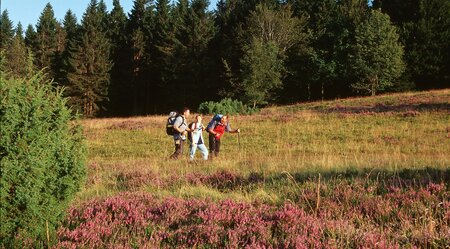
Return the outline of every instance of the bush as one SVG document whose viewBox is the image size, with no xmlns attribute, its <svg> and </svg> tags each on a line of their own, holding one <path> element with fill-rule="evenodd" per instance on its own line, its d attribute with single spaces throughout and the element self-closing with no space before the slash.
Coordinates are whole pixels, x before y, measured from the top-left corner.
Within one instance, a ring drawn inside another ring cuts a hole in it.
<svg viewBox="0 0 450 249">
<path fill-rule="evenodd" d="M 233 100 L 229 98 L 224 98 L 226 99 L 222 99 L 220 102 L 216 102 L 210 101 L 204 102 L 199 105 L 198 112 L 204 114 L 215 114 L 219 113 L 230 114 L 251 114 L 256 112 L 259 110 L 256 108 L 252 108 L 248 106 L 243 104 L 242 102 L 237 100 Z"/>
<path fill-rule="evenodd" d="M 56 237 L 55 231 L 63 217 L 70 200 L 79 189 L 86 175 L 85 162 L 85 149 L 81 127 L 73 120 L 73 116 L 66 106 L 66 101 L 62 96 L 62 91 L 53 88 L 49 82 L 45 82 L 43 73 L 38 73 L 28 79 L 5 79 L 0 71 L 0 196 L 1 200 L 0 207 L 1 224 L 0 229 L 0 248 L 41 247 L 47 247 L 49 241 Z"/>
</svg>

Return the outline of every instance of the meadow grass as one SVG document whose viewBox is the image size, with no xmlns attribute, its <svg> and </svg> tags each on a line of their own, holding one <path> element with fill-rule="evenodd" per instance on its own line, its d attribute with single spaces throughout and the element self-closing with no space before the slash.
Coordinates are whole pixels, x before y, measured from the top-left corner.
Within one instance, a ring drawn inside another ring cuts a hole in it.
<svg viewBox="0 0 450 249">
<path fill-rule="evenodd" d="M 232 126 L 241 128 L 241 135 L 227 134 L 223 137 L 220 157 L 203 162 L 198 154 L 195 162 L 188 162 L 187 145 L 181 160 L 168 159 L 174 149 L 172 138 L 165 134 L 165 116 L 82 120 L 89 149 L 88 178 L 85 186 L 75 200 L 64 223 L 59 228 L 54 248 L 312 248 L 447 248 L 450 234 L 450 89 L 426 92 L 394 94 L 380 96 L 269 107 L 254 115 L 230 117 Z M 206 116 L 205 123 L 212 117 Z"/>
<path fill-rule="evenodd" d="M 168 181 L 172 178 L 182 179 L 190 173 L 212 174 L 221 171 L 228 171 L 244 176 L 257 173 L 266 178 L 283 174 L 316 176 L 320 173 L 332 173 L 336 175 L 346 171 L 366 172 L 372 170 L 379 172 L 395 172 L 407 169 L 418 170 L 429 168 L 446 171 L 450 166 L 450 90 L 386 95 L 376 97 L 360 98 L 300 104 L 287 106 L 265 108 L 258 114 L 246 116 L 232 116 L 230 121 L 233 127 L 241 129 L 240 142 L 236 134 L 226 134 L 223 139 L 220 158 L 211 161 L 203 162 L 198 154 L 195 164 L 187 161 L 188 144 L 185 146 L 183 159 L 177 161 L 168 159 L 174 148 L 172 138 L 165 134 L 165 116 L 153 116 L 129 118 L 116 118 L 83 120 L 89 151 L 89 178 L 87 186 L 78 196 L 79 200 L 87 200 L 96 196 L 110 196 L 122 191 L 117 185 L 117 176 L 124 173 L 138 172 L 143 175 L 146 171 L 156 175 L 159 181 Z M 188 182 L 179 181 L 174 185 L 156 188 L 147 186 L 144 181 L 140 188 L 149 191 L 159 197 L 174 196 L 187 198 L 213 196 L 213 199 L 233 198 L 250 201 L 261 198 L 275 202 L 286 199 L 284 196 L 285 186 L 291 187 L 290 181 L 280 181 L 268 187 L 260 186 L 251 190 L 234 189 L 229 193 L 222 193 L 204 186 L 191 186 Z M 211 117 L 206 116 L 203 121 L 208 122 Z"/>
</svg>

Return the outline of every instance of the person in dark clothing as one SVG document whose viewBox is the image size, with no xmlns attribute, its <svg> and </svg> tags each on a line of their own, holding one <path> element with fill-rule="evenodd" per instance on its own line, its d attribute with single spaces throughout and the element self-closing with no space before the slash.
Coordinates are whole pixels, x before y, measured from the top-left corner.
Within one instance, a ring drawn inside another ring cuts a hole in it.
<svg viewBox="0 0 450 249">
<path fill-rule="evenodd" d="M 221 137 L 223 136 L 225 132 L 234 133 L 239 133 L 241 129 L 231 129 L 231 127 L 228 121 L 228 116 L 226 115 L 216 114 L 208 125 L 207 130 L 209 134 L 209 145 L 210 153 L 211 157 L 216 157 L 219 155 L 221 142 L 220 141 Z"/>
<path fill-rule="evenodd" d="M 174 135 L 173 135 L 175 147 L 175 151 L 171 156 L 170 158 L 175 159 L 180 158 L 178 157 L 182 154 L 183 148 L 183 143 L 184 143 L 186 139 L 186 135 L 188 131 L 191 131 L 188 126 L 186 122 L 187 119 L 190 115 L 190 109 L 188 108 L 184 108 L 182 114 L 176 117 L 173 127 L 174 131 Z"/>
</svg>

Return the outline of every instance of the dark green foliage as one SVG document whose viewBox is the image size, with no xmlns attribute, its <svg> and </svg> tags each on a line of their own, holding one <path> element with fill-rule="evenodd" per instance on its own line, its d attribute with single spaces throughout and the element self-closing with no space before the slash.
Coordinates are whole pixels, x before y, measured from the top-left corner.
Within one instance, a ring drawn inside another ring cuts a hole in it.
<svg viewBox="0 0 450 249">
<path fill-rule="evenodd" d="M 232 98 L 227 98 L 223 99 L 219 102 L 210 101 L 204 102 L 199 105 L 198 112 L 204 114 L 215 114 L 219 113 L 230 114 L 251 114 L 257 112 L 258 110 L 257 108 L 253 108 L 243 104 L 241 101 L 230 99 Z"/>
<path fill-rule="evenodd" d="M 429 88 L 440 88 L 450 86 L 450 1 L 446 0 L 415 0 L 406 2 L 401 0 L 321 0 L 219 0 L 215 11 L 210 11 L 209 0 L 133 0 L 134 5 L 128 16 L 124 13 L 119 0 L 113 0 L 113 9 L 109 13 L 103 0 L 91 1 L 86 11 L 90 12 L 95 2 L 95 14 L 85 14 L 82 30 L 72 13 L 68 11 L 62 25 L 56 21 L 50 3 L 45 7 L 36 26 L 36 33 L 31 25 L 27 28 L 24 42 L 26 47 L 32 50 L 38 70 L 45 68 L 47 75 L 60 85 L 65 86 L 74 106 L 88 116 L 108 115 L 112 116 L 143 115 L 154 113 L 162 113 L 185 106 L 195 107 L 206 100 L 219 100 L 225 97 L 239 99 L 250 105 L 261 105 L 273 103 L 289 103 L 308 100 L 340 98 L 363 94 L 361 82 L 367 81 L 368 77 L 361 72 L 380 71 L 379 63 L 369 62 L 367 54 L 379 55 L 380 47 L 369 45 L 360 45 L 365 28 L 361 27 L 371 9 L 389 14 L 404 49 L 405 72 L 398 78 L 399 67 L 384 72 L 384 78 L 379 81 L 386 91 L 400 91 Z M 14 28 L 5 10 L 1 18 L 1 48 L 9 48 L 14 36 Z M 14 49 L 22 51 L 16 54 L 24 55 L 22 47 L 15 40 Z M 367 49 L 365 57 L 357 53 L 358 47 Z"/>
<path fill-rule="evenodd" d="M 27 76 L 28 72 L 28 65 L 27 61 L 28 57 L 28 52 L 24 42 L 23 33 L 22 27 L 20 23 L 17 26 L 15 36 L 7 46 L 4 52 L 5 57 L 4 68 L 3 70 L 7 72 L 12 76 L 18 77 L 22 77 Z"/>
<path fill-rule="evenodd" d="M 306 35 L 303 31 L 306 24 L 306 19 L 295 17 L 289 5 L 276 9 L 276 5 L 258 4 L 255 10 L 251 11 L 247 23 L 247 28 L 243 31 L 249 34 L 249 39 L 245 40 L 242 49 L 244 53 L 240 60 L 241 72 L 238 82 L 231 84 L 239 89 L 238 97 L 245 99 L 246 103 L 255 106 L 274 101 L 278 91 L 283 87 L 283 80 L 287 74 L 284 61 L 286 60 L 288 50 L 295 46 L 305 42 Z"/>
<path fill-rule="evenodd" d="M 12 22 L 9 18 L 8 10 L 4 10 L 1 15 L 0 20 L 0 50 L 5 49 L 11 41 L 14 35 L 14 28 Z"/>
<path fill-rule="evenodd" d="M 207 55 L 208 46 L 215 33 L 215 28 L 212 13 L 207 11 L 208 3 L 204 0 L 193 0 L 189 5 L 187 1 L 180 1 L 175 10 L 174 19 L 175 41 L 176 43 L 173 56 L 172 63 L 174 70 L 170 90 L 172 92 L 178 92 L 180 96 L 177 101 L 180 106 L 188 104 L 194 106 L 198 105 L 207 95 L 211 95 L 209 86 L 211 62 Z"/>
<path fill-rule="evenodd" d="M 63 32 L 65 35 L 64 43 L 63 47 L 63 51 L 61 51 L 59 56 L 58 75 L 57 82 L 62 86 L 68 86 L 68 73 L 70 69 L 70 64 L 69 60 L 70 56 L 70 52 L 74 50 L 77 40 L 80 35 L 80 28 L 77 23 L 77 19 L 71 10 L 68 10 L 65 15 L 63 22 Z"/>
<path fill-rule="evenodd" d="M 266 101 L 273 99 L 276 91 L 282 87 L 281 74 L 283 70 L 283 66 L 282 62 L 278 56 L 279 48 L 273 42 L 265 43 L 260 40 L 256 39 L 246 48 L 244 57 L 241 61 L 242 67 L 242 84 L 240 84 L 238 89 L 242 90 L 241 93 L 242 98 L 246 100 L 246 104 L 251 104 L 255 108 L 257 104 L 259 105 L 269 103 Z"/>
<path fill-rule="evenodd" d="M 110 52 L 111 60 L 114 62 L 110 74 L 111 78 L 111 82 L 109 90 L 109 97 L 110 101 L 108 107 L 109 113 L 113 115 L 127 115 L 131 107 L 131 91 L 129 82 L 130 74 L 130 58 L 131 56 L 127 44 L 127 33 L 126 29 L 127 23 L 127 18 L 121 5 L 120 4 L 119 0 L 113 0 L 113 8 L 109 16 L 109 26 L 107 35 L 111 43 L 111 54 Z"/>
<path fill-rule="evenodd" d="M 127 84 L 122 86 L 127 89 L 126 94 L 128 98 L 128 108 L 131 113 L 135 115 L 142 114 L 148 109 L 153 98 L 158 91 L 155 87 L 158 78 L 153 76 L 151 73 L 153 69 L 150 65 L 150 61 L 154 59 L 153 45 L 156 41 L 152 40 L 154 30 L 153 30 L 151 22 L 153 21 L 152 8 L 148 0 L 136 0 L 129 16 L 129 21 L 126 30 L 127 34 L 126 38 L 128 43 L 128 67 L 129 74 L 122 84 Z"/>
<path fill-rule="evenodd" d="M 389 16 L 378 11 L 373 10 L 368 14 L 366 19 L 357 26 L 355 34 L 355 44 L 353 48 L 353 52 L 350 56 L 350 64 L 357 82 L 351 85 L 357 90 L 375 95 L 378 91 L 383 90 L 393 85 L 394 81 L 401 76 L 404 70 L 403 55 L 403 48 L 399 43 L 399 38 L 395 27 L 390 23 Z"/>
<path fill-rule="evenodd" d="M 400 38 L 405 49 L 406 73 L 406 78 L 412 81 L 421 89 L 450 87 L 450 43 L 448 42 L 450 39 L 450 2 L 446 0 L 420 0 L 408 1 L 394 0 L 386 1 L 374 0 L 374 7 L 379 9 L 390 16 L 394 24 L 398 25 Z"/>
<path fill-rule="evenodd" d="M 67 95 L 70 96 L 70 102 L 76 110 L 80 111 L 85 117 L 93 117 L 99 110 L 103 108 L 107 100 L 110 77 L 109 73 L 111 68 L 110 53 L 110 44 L 105 34 L 102 30 L 102 16 L 98 9 L 97 0 L 92 0 L 87 9 L 83 17 L 81 30 L 82 34 L 81 39 L 76 45 L 73 51 L 70 51 L 68 80 Z"/>
<path fill-rule="evenodd" d="M 85 177 L 85 150 L 81 128 L 74 120 L 70 110 L 65 106 L 66 102 L 61 91 L 52 87 L 50 82 L 45 81 L 43 74 L 39 73 L 30 78 L 5 78 L 5 74 L 0 73 L 0 163 L 1 167 L 0 178 L 0 215 L 1 219 L 0 234 L 0 248 L 21 248 L 26 245 L 30 247 L 46 247 L 48 244 L 46 232 L 50 233 L 50 241 L 55 235 L 55 230 L 61 220 L 68 205 L 76 192 L 80 189 Z"/>
<path fill-rule="evenodd" d="M 32 49 L 36 47 L 36 33 L 32 25 L 30 23 L 27 28 L 25 32 L 25 43 L 28 48 Z"/>
<path fill-rule="evenodd" d="M 54 67 L 54 63 L 57 50 L 58 47 L 57 30 L 58 23 L 54 16 L 53 6 L 49 3 L 48 3 L 42 12 L 40 17 L 36 26 L 36 46 L 33 51 L 36 57 L 35 63 L 38 69 L 44 69 L 48 75 L 49 79 L 53 79 L 56 75 L 56 71 Z"/>
</svg>

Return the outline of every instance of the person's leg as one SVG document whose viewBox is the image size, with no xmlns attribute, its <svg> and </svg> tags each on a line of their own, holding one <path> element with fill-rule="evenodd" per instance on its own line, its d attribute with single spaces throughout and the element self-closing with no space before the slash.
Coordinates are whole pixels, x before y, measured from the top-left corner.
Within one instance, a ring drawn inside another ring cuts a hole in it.
<svg viewBox="0 0 450 249">
<path fill-rule="evenodd" d="M 198 145 L 198 148 L 202 155 L 203 159 L 203 160 L 207 160 L 208 158 L 208 151 L 207 147 L 203 144 L 199 144 L 201 145 Z"/>
<path fill-rule="evenodd" d="M 171 156 L 170 158 L 177 159 L 181 153 L 182 151 L 182 142 L 180 138 L 179 140 L 175 140 L 175 151 Z"/>
<path fill-rule="evenodd" d="M 215 146 L 215 140 L 216 142 L 214 135 L 210 134 L 209 135 L 209 148 L 211 156 L 215 155 L 214 154 L 216 144 Z"/>
<path fill-rule="evenodd" d="M 184 143 L 186 141 L 182 140 L 181 141 L 180 143 L 179 156 L 182 155 L 183 155 L 183 151 Z"/>
<path fill-rule="evenodd" d="M 190 160 L 193 160 L 195 155 L 196 150 L 198 146 L 195 144 L 191 144 L 190 149 Z"/>
<path fill-rule="evenodd" d="M 215 140 L 215 148 L 214 155 L 215 157 L 219 156 L 220 147 L 221 141 L 220 143 L 220 138 L 219 140 Z"/>
</svg>

